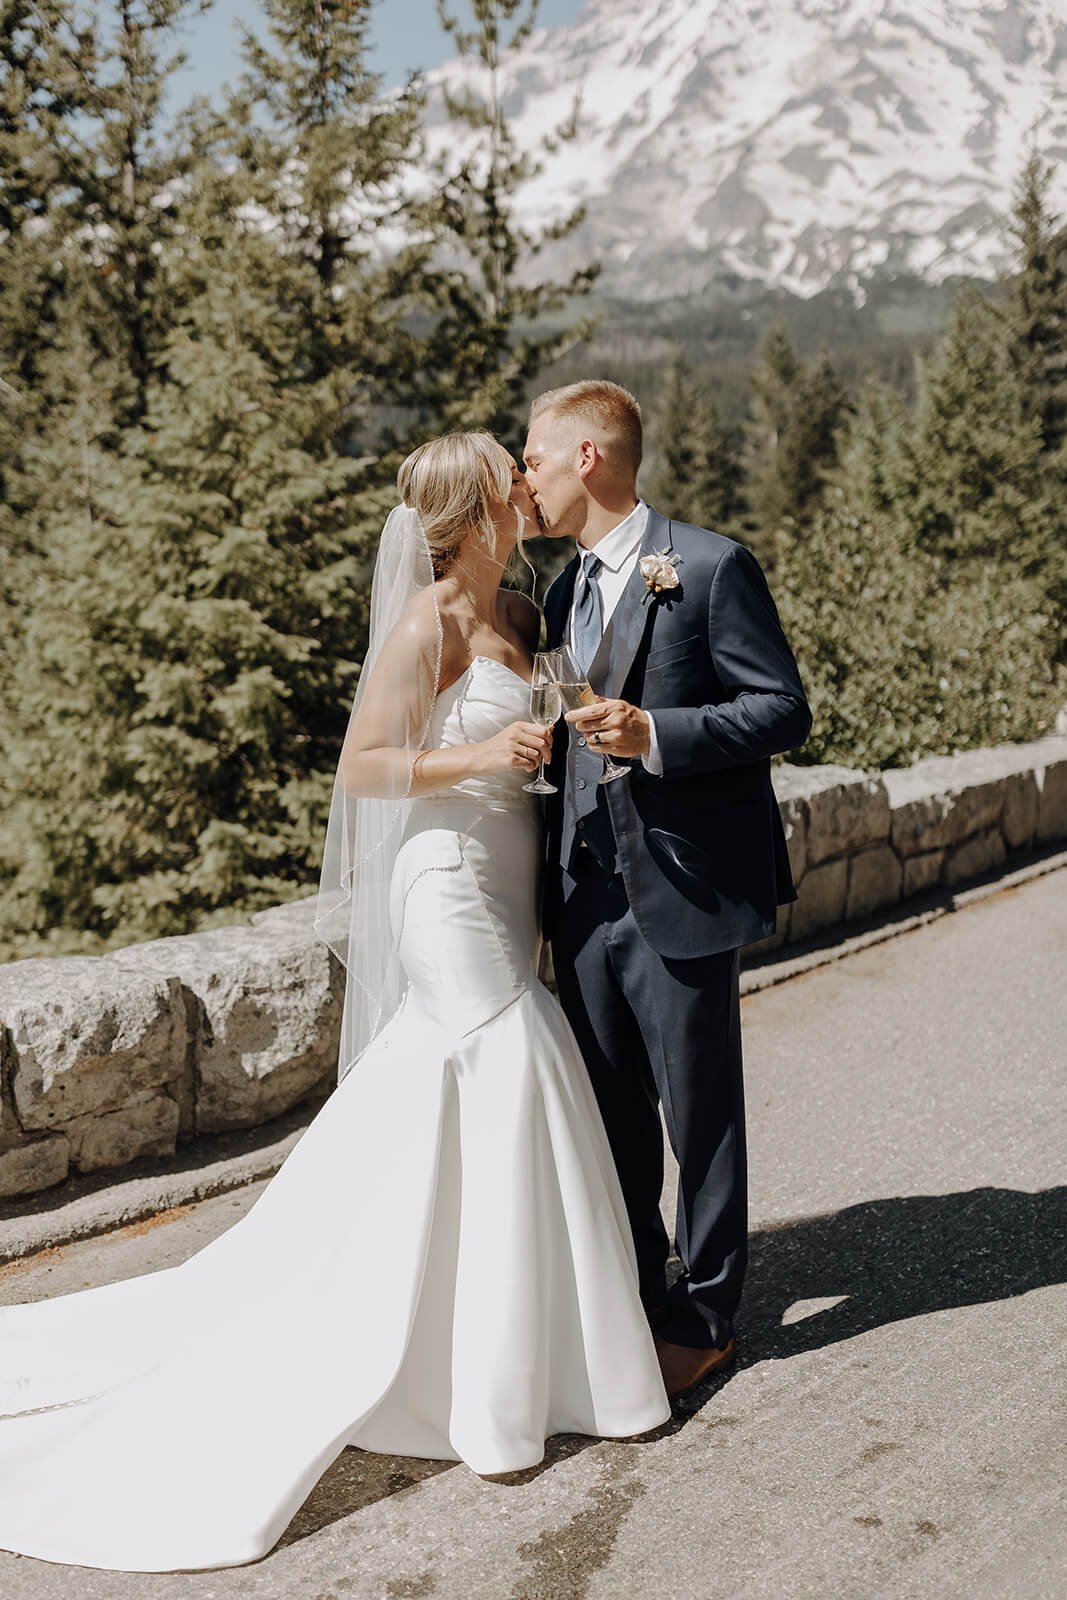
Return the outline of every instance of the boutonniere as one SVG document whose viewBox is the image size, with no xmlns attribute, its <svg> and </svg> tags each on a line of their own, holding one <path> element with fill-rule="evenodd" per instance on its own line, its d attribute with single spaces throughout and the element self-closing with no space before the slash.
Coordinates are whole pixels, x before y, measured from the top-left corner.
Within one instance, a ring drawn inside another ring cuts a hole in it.
<svg viewBox="0 0 1067 1600">
<path fill-rule="evenodd" d="M 679 587 L 680 583 L 677 567 L 683 564 L 681 558 L 676 557 L 672 547 L 641 558 L 639 565 L 646 584 L 646 592 L 642 599 L 643 606 L 651 596 L 656 596 Z"/>
</svg>

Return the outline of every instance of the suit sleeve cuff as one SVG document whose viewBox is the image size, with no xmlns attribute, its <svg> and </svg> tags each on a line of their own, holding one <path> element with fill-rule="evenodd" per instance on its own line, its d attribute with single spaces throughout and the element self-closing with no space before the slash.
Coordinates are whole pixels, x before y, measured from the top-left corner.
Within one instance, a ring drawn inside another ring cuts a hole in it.
<svg viewBox="0 0 1067 1600">
<path fill-rule="evenodd" d="M 663 776 L 663 764 L 656 729 L 655 721 L 651 714 L 646 712 L 649 726 L 649 751 L 641 757 L 643 767 L 650 775 Z"/>
</svg>

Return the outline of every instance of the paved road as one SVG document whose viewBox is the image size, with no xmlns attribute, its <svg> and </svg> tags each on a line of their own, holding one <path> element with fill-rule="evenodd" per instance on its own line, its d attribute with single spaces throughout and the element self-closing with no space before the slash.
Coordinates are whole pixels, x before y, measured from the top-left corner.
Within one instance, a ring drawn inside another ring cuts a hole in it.
<svg viewBox="0 0 1067 1600">
<path fill-rule="evenodd" d="M 840 1594 L 858 1600 L 1042 1600 L 1067 1593 L 1067 1492 L 1064 1487 L 1067 1290 L 1067 873 L 1058 872 L 745 1001 L 753 1196 L 753 1259 L 742 1327 L 745 1361 L 731 1380 L 698 1394 L 655 1439 L 637 1444 L 555 1440 L 543 1467 L 506 1482 L 482 1482 L 462 1467 L 346 1452 L 324 1477 L 275 1553 L 256 1566 L 220 1573 L 141 1577 L 77 1571 L 0 1555 L 3 1600 L 229 1600 L 230 1595 L 290 1600 L 662 1600 L 779 1600 Z M 215 1234 L 252 1202 L 258 1186 L 0 1272 L 0 1301 L 47 1295 L 176 1262 Z"/>
</svg>

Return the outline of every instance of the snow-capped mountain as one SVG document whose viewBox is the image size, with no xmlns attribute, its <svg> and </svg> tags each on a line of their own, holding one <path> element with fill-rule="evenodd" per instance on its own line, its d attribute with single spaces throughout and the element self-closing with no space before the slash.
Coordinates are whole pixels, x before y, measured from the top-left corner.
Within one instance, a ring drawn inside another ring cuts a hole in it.
<svg viewBox="0 0 1067 1600">
<path fill-rule="evenodd" d="M 605 289 L 641 298 L 693 292 L 730 273 L 809 294 L 829 283 L 856 281 L 878 270 L 913 271 L 934 280 L 956 273 L 992 275 L 1009 256 L 1003 217 L 1031 142 L 1061 168 L 1051 198 L 1062 209 L 1067 203 L 1067 0 L 644 0 L 588 0 L 573 26 L 539 30 L 501 70 L 501 95 L 520 143 L 532 147 L 580 101 L 578 137 L 551 156 L 522 196 L 530 218 L 546 221 L 585 201 L 589 217 L 557 266 L 597 257 L 603 262 Z M 457 60 L 431 74 L 430 141 L 443 139 L 440 86 L 479 88 L 479 71 Z"/>
</svg>

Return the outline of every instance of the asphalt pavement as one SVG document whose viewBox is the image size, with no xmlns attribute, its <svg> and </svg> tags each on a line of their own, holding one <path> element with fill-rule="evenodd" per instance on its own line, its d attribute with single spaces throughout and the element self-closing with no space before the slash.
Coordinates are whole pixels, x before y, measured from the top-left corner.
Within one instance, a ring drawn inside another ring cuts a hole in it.
<svg viewBox="0 0 1067 1600">
<path fill-rule="evenodd" d="M 232 1595 L 291 1600 L 663 1600 L 778 1600 L 831 1595 L 857 1600 L 1051 1600 L 1067 1593 L 1067 1352 L 1067 871 L 1059 870 L 744 999 L 752 1194 L 752 1260 L 740 1329 L 742 1360 L 733 1375 L 687 1398 L 664 1429 L 642 1442 L 551 1441 L 544 1465 L 507 1480 L 481 1481 L 462 1466 L 345 1452 L 323 1478 L 275 1551 L 255 1566 L 215 1573 L 142 1576 L 64 1568 L 0 1553 L 1 1600 L 227 1600 Z M 244 1212 L 263 1186 L 256 1183 L 0 1268 L 0 1304 L 55 1294 L 177 1263 Z"/>
</svg>

